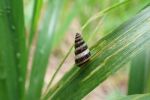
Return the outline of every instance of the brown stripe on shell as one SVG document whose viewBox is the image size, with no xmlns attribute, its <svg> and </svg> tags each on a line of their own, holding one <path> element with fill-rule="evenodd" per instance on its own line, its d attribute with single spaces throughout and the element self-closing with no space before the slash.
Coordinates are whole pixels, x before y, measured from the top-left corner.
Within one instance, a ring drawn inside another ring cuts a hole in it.
<svg viewBox="0 0 150 100">
<path fill-rule="evenodd" d="M 81 36 L 80 35 L 76 35 L 76 38 L 74 39 L 81 38 Z"/>
<path fill-rule="evenodd" d="M 80 34 L 78 33 L 76 33 L 75 40 L 79 38 L 82 38 Z"/>
<path fill-rule="evenodd" d="M 78 33 L 76 33 L 76 37 L 80 36 L 78 37 L 80 37 L 82 36 Z"/>
<path fill-rule="evenodd" d="M 75 48 L 79 47 L 85 43 L 84 40 L 80 40 L 82 41 L 75 42 Z"/>
<path fill-rule="evenodd" d="M 75 39 L 80 38 L 81 38 L 81 35 L 78 33 L 76 33 Z"/>
<path fill-rule="evenodd" d="M 88 49 L 87 45 L 86 45 L 80 49 L 76 50 L 78 49 L 75 50 L 75 55 L 79 54 L 86 50 L 87 49 Z"/>
<path fill-rule="evenodd" d="M 86 58 L 78 63 L 75 63 L 79 66 L 81 66 L 85 64 L 90 60 L 90 56 Z"/>
<path fill-rule="evenodd" d="M 86 60 L 84 59 L 89 59 L 90 55 L 91 55 L 90 52 L 89 53 L 85 55 L 78 59 L 75 59 L 76 64 L 78 64 L 84 61 Z"/>
<path fill-rule="evenodd" d="M 83 39 L 80 37 L 78 38 L 77 39 L 76 37 L 75 42 L 81 41 Z"/>
</svg>

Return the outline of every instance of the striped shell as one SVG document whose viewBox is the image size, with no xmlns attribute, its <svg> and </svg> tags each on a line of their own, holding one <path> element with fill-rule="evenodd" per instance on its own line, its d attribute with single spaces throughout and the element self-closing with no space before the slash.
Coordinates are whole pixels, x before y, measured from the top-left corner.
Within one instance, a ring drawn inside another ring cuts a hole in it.
<svg viewBox="0 0 150 100">
<path fill-rule="evenodd" d="M 80 66 L 84 64 L 88 61 L 89 61 L 90 57 L 90 55 L 91 55 L 87 45 L 79 33 L 76 33 L 75 42 L 75 61 L 76 65 Z"/>
</svg>

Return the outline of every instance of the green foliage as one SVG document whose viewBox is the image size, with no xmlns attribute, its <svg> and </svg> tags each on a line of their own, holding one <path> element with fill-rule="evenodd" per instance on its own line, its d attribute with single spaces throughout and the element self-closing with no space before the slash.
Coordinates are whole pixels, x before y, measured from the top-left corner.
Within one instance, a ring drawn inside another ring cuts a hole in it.
<svg viewBox="0 0 150 100">
<path fill-rule="evenodd" d="M 150 35 L 149 33 L 150 29 L 149 25 L 150 11 L 150 7 L 149 7 L 143 11 L 132 19 L 122 25 L 117 29 L 105 37 L 103 38 L 97 44 L 95 49 L 95 47 L 91 49 L 92 53 L 91 61 L 82 68 L 81 69 L 76 67 L 76 66 L 68 72 L 66 76 L 63 77 L 65 78 L 61 80 L 50 93 L 49 96 L 52 100 L 64 99 L 66 98 L 64 95 L 70 94 L 66 97 L 69 99 L 76 100 L 78 100 L 82 98 L 91 91 L 98 85 L 101 83 L 109 76 L 120 68 L 121 68 L 124 63 L 125 63 L 132 57 L 136 54 L 140 52 L 144 45 L 145 44 L 150 42 Z"/>
<path fill-rule="evenodd" d="M 38 100 L 40 97 L 42 92 L 42 88 L 44 80 L 44 76 L 46 71 L 48 60 L 49 55 L 51 52 L 53 46 L 52 43 L 53 39 L 52 39 L 54 31 L 55 31 L 56 24 L 60 9 L 60 4 L 62 3 L 58 1 L 60 0 L 53 0 L 51 3 L 49 0 L 48 4 L 50 5 L 47 10 L 45 16 L 43 27 L 40 33 L 39 34 L 36 50 L 34 55 L 34 59 L 33 61 L 31 73 L 29 86 L 26 97 L 24 97 L 28 100 L 32 99 L 34 100 Z"/>
<path fill-rule="evenodd" d="M 146 54 L 144 50 L 143 52 L 142 52 L 134 58 L 131 65 L 130 74 L 129 85 L 128 89 L 128 93 L 129 95 L 134 94 L 140 94 L 144 93 L 144 89 L 145 83 L 144 85 L 145 75 L 145 71 L 146 67 L 145 69 L 146 65 Z M 134 84 L 136 83 L 138 82 L 138 84 Z"/>
<path fill-rule="evenodd" d="M 111 1 L 105 0 L 77 0 L 73 1 L 65 0 L 34 0 L 33 11 L 31 19 L 30 20 L 32 21 L 26 24 L 32 24 L 25 27 L 24 18 L 26 21 L 26 16 L 24 16 L 24 11 L 26 6 L 23 7 L 23 0 L 0 0 L 0 99 L 5 100 L 46 100 L 50 99 L 55 100 L 62 99 L 66 99 L 66 94 L 68 99 L 75 100 L 81 99 L 89 93 L 100 84 L 104 81 L 111 75 L 121 68 L 123 64 L 127 63 L 133 56 L 140 53 L 143 49 L 150 41 L 150 7 L 144 7 L 148 4 L 149 0 L 137 0 L 136 2 L 133 0 L 124 0 L 120 2 L 120 0 L 115 0 Z M 46 91 L 43 91 L 44 86 L 44 79 L 46 71 L 48 64 L 49 57 L 52 53 L 52 50 L 55 50 L 59 46 L 63 39 L 70 26 L 74 20 L 78 20 L 81 25 L 81 29 L 83 33 L 84 38 L 88 41 L 91 46 L 91 50 L 92 56 L 90 62 L 83 66 L 83 68 L 78 68 L 75 64 L 52 88 L 51 85 L 57 74 L 60 69 L 71 52 L 73 48 L 73 44 L 66 54 L 57 68 L 55 73 L 50 81 Z M 145 59 L 141 59 L 141 62 L 135 61 L 138 65 L 133 64 L 131 72 L 129 90 L 133 90 L 134 86 L 134 80 L 138 81 L 144 80 L 136 85 L 136 89 L 134 93 L 141 93 L 148 92 L 150 89 L 149 81 L 150 77 L 148 70 L 150 69 L 149 64 L 149 56 L 143 57 Z M 35 49 L 32 61 L 29 61 L 31 51 L 32 43 L 34 39 L 36 40 Z M 27 67 L 28 63 L 31 64 L 31 72 L 27 71 Z M 138 97 L 139 95 L 125 97 L 127 98 Z M 141 72 L 140 77 L 138 77 L 136 71 Z M 142 97 L 149 98 L 149 95 L 142 95 Z M 106 35 L 101 40 L 100 37 L 104 35 Z M 136 16 L 134 14 L 141 10 Z M 134 57 L 136 61 L 139 57 L 135 57 Z M 96 42 L 95 38 L 99 38 Z M 137 92 L 141 89 L 142 92 Z M 146 59 L 146 63 L 143 63 L 145 60 Z M 131 16 L 135 16 L 132 19 Z M 137 65 L 140 67 L 136 68 Z M 144 67 L 141 67 L 144 64 Z M 135 6 L 133 9 L 133 5 Z M 119 24 L 124 23 L 121 25 Z"/>
<path fill-rule="evenodd" d="M 144 80 L 145 78 L 144 83 L 145 81 L 144 93 L 150 92 L 150 72 L 149 74 L 150 66 L 150 55 L 149 57 L 150 53 L 150 50 L 148 45 L 145 52 L 146 52 L 146 57 L 144 58 L 146 58 L 145 71 L 145 75 Z"/>
<path fill-rule="evenodd" d="M 24 94 L 26 70 L 27 62 L 27 57 L 26 40 L 24 29 L 24 24 L 23 7 L 22 3 L 23 4 L 21 0 L 15 1 L 17 0 L 1 0 L 0 5 L 0 11 L 1 9 L 0 18 L 0 41 L 0 61 L 1 69 L 0 78 L 1 76 L 0 82 L 2 89 L 0 89 L 0 93 L 2 96 L 3 100 L 7 99 L 12 100 L 19 100 L 19 98 L 22 98 L 23 94 Z"/>
<path fill-rule="evenodd" d="M 37 29 L 35 28 L 38 28 L 38 23 L 40 15 L 41 10 L 42 8 L 43 0 L 37 0 L 35 1 L 34 2 L 34 11 L 32 17 L 32 24 L 31 22 L 32 25 L 31 26 L 29 40 L 29 44 L 30 46 L 33 40 L 33 38 L 35 34 Z"/>
</svg>

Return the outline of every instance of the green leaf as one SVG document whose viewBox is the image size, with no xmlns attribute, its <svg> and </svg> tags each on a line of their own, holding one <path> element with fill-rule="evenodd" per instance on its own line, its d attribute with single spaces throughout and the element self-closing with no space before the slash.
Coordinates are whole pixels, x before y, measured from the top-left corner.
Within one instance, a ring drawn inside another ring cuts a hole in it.
<svg viewBox="0 0 150 100">
<path fill-rule="evenodd" d="M 0 71 L 1 69 L 0 78 L 0 84 L 2 89 L 0 89 L 0 93 L 3 99 L 3 100 L 7 99 L 12 100 L 18 100 L 23 97 L 24 93 L 25 85 L 26 67 L 27 63 L 27 50 L 25 37 L 24 26 L 23 4 L 22 0 L 1 0 L 0 5 L 0 41 L 1 39 L 0 46 Z"/>
<path fill-rule="evenodd" d="M 145 88 L 144 92 L 146 93 L 150 92 L 150 71 L 149 73 L 150 69 L 150 50 L 149 45 L 147 45 L 146 50 L 146 63 L 145 67 L 146 65 L 145 72 Z"/>
<path fill-rule="evenodd" d="M 90 21 L 92 21 L 98 19 L 98 18 L 103 16 L 108 13 L 110 13 L 108 12 L 114 9 L 123 4 L 127 3 L 127 1 L 123 1 L 125 2 L 121 2 L 111 6 L 110 7 L 103 10 L 99 12 L 94 16 L 91 18 L 89 19 L 94 19 Z M 52 83 L 52 82 L 57 74 L 59 70 L 62 66 L 63 63 L 71 52 L 71 50 L 72 50 L 74 45 L 72 45 L 68 52 L 61 63 L 58 67 L 51 80 L 48 85 L 47 91 L 48 90 L 50 86 Z M 93 33 L 97 31 L 99 26 L 98 24 L 95 28 Z M 90 20 L 89 20 L 84 24 L 89 24 Z M 82 2 L 79 3 L 80 5 L 78 8 L 81 6 L 82 8 Z M 91 33 L 91 36 L 88 38 L 93 39 L 90 37 L 93 37 Z M 48 91 L 50 92 L 46 95 L 49 95 L 51 91 Z M 88 25 L 82 25 L 86 27 Z M 86 28 L 81 27 L 83 28 L 82 31 Z M 85 36 L 84 33 L 83 35 Z M 81 7 L 80 9 L 82 9 Z"/>
<path fill-rule="evenodd" d="M 145 76 L 146 62 L 146 54 L 145 49 L 144 51 L 139 54 L 140 55 L 135 56 L 133 60 L 132 61 L 130 69 L 129 81 L 128 88 L 128 95 L 136 94 L 140 94 L 144 93 L 144 89 L 145 83 L 144 85 Z M 134 84 L 137 83 L 139 84 Z"/>
<path fill-rule="evenodd" d="M 90 62 L 83 66 L 82 67 L 84 68 L 79 68 L 75 65 L 62 79 L 61 81 L 57 83 L 57 85 L 52 88 L 51 93 L 48 97 L 52 100 L 65 99 L 66 97 L 63 95 L 67 95 L 67 98 L 67 99 L 78 100 L 82 98 L 90 92 L 106 79 L 120 68 L 135 55 L 142 51 L 143 47 L 149 42 L 150 42 L 150 20 L 149 22 L 150 14 L 150 7 L 148 7 L 136 16 L 122 25 L 111 33 L 96 43 L 91 49 L 92 55 Z"/>
<path fill-rule="evenodd" d="M 46 11 L 45 18 L 43 22 L 43 25 L 41 30 L 39 34 L 36 50 L 34 56 L 32 67 L 32 69 L 31 73 L 29 86 L 27 91 L 26 100 L 39 100 L 41 97 L 42 89 L 44 78 L 46 71 L 48 60 L 50 54 L 53 46 L 53 35 L 55 31 L 56 26 L 59 14 L 60 8 L 61 3 L 60 0 L 49 0 L 48 5 L 48 7 Z"/>
<path fill-rule="evenodd" d="M 55 73 L 53 75 L 45 91 L 44 95 L 45 95 L 49 94 L 48 90 L 49 90 L 52 83 L 58 72 L 62 66 L 64 62 L 67 58 L 71 52 L 73 47 L 73 45 L 68 52 L 67 53 L 67 54 L 61 62 L 57 68 Z M 47 98 L 46 96 L 45 98 Z M 47 92 L 48 92 L 48 93 L 47 94 Z"/>
<path fill-rule="evenodd" d="M 119 98 L 121 99 L 118 98 L 117 100 L 149 100 L 150 98 L 150 94 L 138 94 L 134 95 L 130 95 L 125 97 Z"/>
<path fill-rule="evenodd" d="M 16 55 L 18 68 L 19 86 L 19 93 L 21 98 L 23 98 L 25 90 L 25 86 L 26 72 L 27 68 L 28 56 L 28 48 L 26 42 L 25 26 L 23 25 L 25 25 L 24 22 L 23 1 L 21 0 L 9 0 L 12 2 L 10 3 L 12 7 L 12 15 L 14 16 L 12 16 L 14 19 L 13 18 L 14 22 L 14 26 L 11 26 L 14 31 L 15 34 L 16 32 L 16 38 L 14 35 L 13 39 L 17 39 L 13 41 L 17 41 L 15 42 L 17 43 L 13 45 L 16 51 Z M 16 6 L 17 5 L 19 6 Z M 16 45 L 16 48 L 15 46 Z"/>
<path fill-rule="evenodd" d="M 33 38 L 38 27 L 38 24 L 40 15 L 43 2 L 43 0 L 34 0 L 34 9 L 32 17 L 32 21 L 31 26 L 29 38 L 29 45 L 31 45 Z"/>
</svg>

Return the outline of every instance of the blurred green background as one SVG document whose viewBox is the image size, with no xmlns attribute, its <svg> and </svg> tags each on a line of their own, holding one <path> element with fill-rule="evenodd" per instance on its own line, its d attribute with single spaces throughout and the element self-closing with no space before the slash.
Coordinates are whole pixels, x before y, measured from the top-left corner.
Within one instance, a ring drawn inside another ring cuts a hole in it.
<svg viewBox="0 0 150 100">
<path fill-rule="evenodd" d="M 7 82 L 0 81 L 0 88 L 3 87 L 0 92 L 0 97 L 4 100 L 40 100 L 38 99 L 47 100 L 49 97 L 54 96 L 53 100 L 57 95 L 57 87 L 62 82 L 62 87 L 65 84 L 69 84 L 68 80 L 72 80 L 68 78 L 67 82 L 64 77 L 65 82 L 59 81 L 68 71 L 72 70 L 76 71 L 80 69 L 73 69 L 72 66 L 74 66 L 74 51 L 71 49 L 74 43 L 75 33 L 80 32 L 90 48 L 95 48 L 99 51 L 103 46 L 99 48 L 98 46 L 93 47 L 93 45 L 98 44 L 101 39 L 109 34 L 123 23 L 129 20 L 135 16 L 147 6 L 150 2 L 149 0 L 26 0 L 17 2 L 16 0 L 2 0 L 0 8 L 0 16 L 3 15 L 3 8 L 7 8 L 6 10 L 7 16 L 3 19 L 1 16 L 1 23 L 5 23 L 5 19 L 7 24 L 1 27 L 1 32 L 8 33 L 8 36 L 2 35 L 1 37 L 1 52 L 3 58 L 3 53 L 8 54 L 4 56 L 5 60 L 1 60 L 2 69 L 6 69 L 1 71 L 1 75 L 9 72 L 9 70 L 15 70 L 9 73 L 6 77 L 9 77 Z M 150 76 L 150 74 L 145 71 L 147 69 L 138 68 L 138 66 L 145 66 L 145 60 L 147 65 L 150 65 L 148 57 L 146 61 L 145 55 L 150 54 L 148 50 L 143 52 L 138 55 L 134 59 L 127 62 L 123 65 L 124 67 L 120 69 L 106 80 L 102 84 L 97 86 L 94 90 L 87 94 L 84 98 L 84 100 L 116 100 L 117 97 L 125 96 L 128 94 L 137 94 L 148 93 L 150 90 L 150 85 L 146 85 L 150 82 L 146 77 L 146 84 L 142 76 L 146 76 L 144 75 Z M 14 62 L 14 66 L 10 69 L 11 63 L 7 65 L 2 63 L 7 61 Z M 4 48 L 7 49 L 6 44 L 10 44 L 10 50 L 3 52 Z M 139 75 L 139 80 L 136 76 L 138 71 Z M 6 31 L 10 29 L 14 29 L 14 31 Z M 84 74 L 90 75 L 90 71 Z M 10 92 L 2 92 L 7 89 Z M 16 94 L 11 91 L 16 90 Z M 124 29 L 122 26 L 119 30 Z M 74 96 L 72 100 L 76 100 Z M 11 55 L 9 60 L 8 55 Z M 2 86 L 5 84 L 6 88 Z M 98 51 L 92 51 L 92 53 Z M 139 84 L 133 86 L 139 82 Z M 8 98 L 4 97 L 8 95 Z M 11 35 L 14 33 L 16 35 Z M 46 94 L 47 92 L 50 96 Z M 131 28 L 127 28 L 127 30 Z M 71 74 L 67 76 L 71 76 Z M 18 80 L 14 81 L 11 80 Z M 104 45 L 105 48 L 105 42 Z"/>
<path fill-rule="evenodd" d="M 110 7 L 115 4 L 120 3 L 126 1 L 124 0 L 73 0 L 75 1 L 67 0 L 62 0 L 60 6 L 61 4 L 60 9 L 61 9 L 60 13 L 58 16 L 59 20 L 57 22 L 56 32 L 55 33 L 60 35 L 56 35 L 54 40 L 56 44 L 54 46 L 51 57 L 49 63 L 50 68 L 49 66 L 46 76 L 45 81 L 46 86 L 48 84 L 49 80 L 52 76 L 56 69 L 56 68 L 61 60 L 65 55 L 68 50 L 71 46 L 74 41 L 75 33 L 78 32 L 82 33 L 84 35 L 84 39 L 87 41 L 89 46 L 93 45 L 93 44 L 101 38 L 108 34 L 122 23 L 131 18 L 137 13 L 145 6 L 149 3 L 149 0 L 127 0 L 127 2 L 119 5 L 119 6 L 105 13 L 104 16 L 100 17 L 88 24 L 84 30 L 82 30 L 83 25 L 92 17 L 96 15 L 99 12 Z M 124 68 L 121 69 L 116 73 L 112 76 L 107 79 L 102 85 L 98 87 L 88 95 L 85 98 L 85 100 L 116 100 L 116 97 L 127 94 L 128 81 L 129 67 L 130 64 L 126 64 Z M 28 36 L 29 32 L 29 31 L 32 24 L 31 23 L 33 10 L 31 10 L 35 7 L 33 6 L 34 2 L 30 0 L 24 0 L 24 4 L 25 18 L 26 32 Z M 66 72 L 70 69 L 71 65 L 74 64 L 74 56 L 72 53 L 70 56 L 65 62 L 59 72 L 54 83 L 52 84 L 55 84 L 62 76 Z M 36 32 L 40 31 L 40 27 L 42 26 L 43 13 L 44 13 L 47 5 L 48 0 L 44 0 L 41 10 L 41 14 L 39 18 L 39 26 L 36 31 Z M 33 50 L 34 48 L 35 44 L 33 42 Z M 36 36 L 35 38 L 34 42 L 35 40 L 36 42 Z"/>
</svg>

